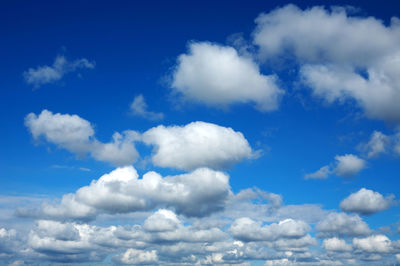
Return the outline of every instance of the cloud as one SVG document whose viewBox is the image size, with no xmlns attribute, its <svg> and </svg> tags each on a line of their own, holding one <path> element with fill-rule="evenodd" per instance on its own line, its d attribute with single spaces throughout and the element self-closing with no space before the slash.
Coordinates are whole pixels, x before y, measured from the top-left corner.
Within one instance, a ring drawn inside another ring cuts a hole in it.
<svg viewBox="0 0 400 266">
<path fill-rule="evenodd" d="M 344 177 L 353 176 L 357 174 L 366 167 L 366 161 L 352 154 L 345 154 L 347 155 L 339 156 L 335 156 L 335 159 L 337 164 L 333 171 L 338 175 Z"/>
<path fill-rule="evenodd" d="M 123 264 L 138 265 L 142 265 L 157 264 L 158 262 L 157 250 L 146 251 L 129 248 L 119 259 L 119 262 Z"/>
<path fill-rule="evenodd" d="M 315 96 L 325 99 L 329 103 L 336 101 L 342 102 L 353 100 L 363 109 L 368 117 L 397 123 L 400 122 L 400 108 L 398 104 L 400 100 L 400 50 L 398 46 L 400 39 L 400 21 L 397 17 L 392 18 L 390 26 L 385 26 L 381 21 L 371 17 L 361 17 L 349 16 L 345 8 L 334 9 L 330 12 L 322 7 L 318 7 L 302 10 L 293 5 L 288 5 L 268 13 L 260 15 L 256 20 L 257 27 L 253 34 L 255 43 L 260 49 L 260 56 L 267 60 L 292 58 L 300 65 L 300 80 L 312 89 Z"/>
<path fill-rule="evenodd" d="M 397 51 L 400 39 L 399 24 L 396 18 L 392 19 L 391 25 L 387 28 L 381 21 L 371 17 L 356 17 L 347 15 L 346 8 L 334 9 L 330 12 L 323 7 L 318 6 L 303 10 L 293 5 L 287 5 L 267 13 L 261 14 L 256 20 L 257 27 L 253 34 L 255 44 L 260 48 L 262 56 L 268 59 L 272 57 L 284 57 L 289 52 L 302 62 L 349 64 L 353 64 L 365 66 L 379 60 L 383 57 L 388 56 Z"/>
<path fill-rule="evenodd" d="M 263 112 L 278 110 L 280 99 L 284 92 L 277 85 L 277 78 L 274 74 L 268 76 L 261 74 L 258 65 L 248 57 L 240 56 L 234 48 L 205 42 L 194 43 L 189 44 L 189 53 L 178 56 L 178 62 L 175 70 L 173 74 L 173 80 L 171 85 L 175 93 L 182 95 L 184 99 L 216 107 L 226 107 L 232 104 L 239 103 L 254 103 L 257 109 Z"/>
<path fill-rule="evenodd" d="M 224 169 L 228 168 L 244 159 L 250 159 L 258 157 L 259 151 L 253 151 L 243 134 L 232 129 L 205 122 L 193 122 L 185 126 L 160 126 L 152 128 L 141 134 L 132 130 L 126 130 L 121 133 L 114 133 L 110 142 L 104 143 L 96 139 L 93 125 L 88 121 L 76 115 L 54 113 L 45 109 L 38 115 L 31 113 L 25 117 L 25 125 L 29 130 L 35 140 L 43 139 L 80 156 L 89 154 L 96 160 L 108 162 L 117 166 L 129 165 L 137 161 L 139 155 L 133 143 L 141 141 L 149 145 L 154 145 L 152 160 L 153 164 L 157 166 L 191 170 L 201 167 L 207 167 L 215 169 Z"/>
<path fill-rule="evenodd" d="M 48 66 L 46 65 L 35 68 L 30 68 L 23 73 L 25 80 L 28 84 L 32 85 L 37 88 L 45 84 L 52 83 L 62 79 L 65 74 L 76 71 L 78 69 L 84 69 L 82 68 L 92 69 L 96 66 L 94 61 L 91 62 L 85 58 L 79 59 L 72 61 L 68 61 L 64 56 L 60 55 L 56 57 L 56 58 L 52 66 Z"/>
<path fill-rule="evenodd" d="M 352 194 L 346 198 L 340 203 L 340 207 L 343 211 L 350 212 L 355 212 L 364 215 L 370 215 L 380 211 L 386 210 L 386 209 L 390 208 L 393 203 L 394 196 L 392 195 L 385 198 L 379 193 L 363 188 L 357 192 Z"/>
<path fill-rule="evenodd" d="M 392 247 L 391 242 L 387 236 L 379 234 L 375 235 L 364 238 L 354 238 L 353 241 L 353 246 L 356 251 L 372 253 L 388 253 L 392 251 Z"/>
<path fill-rule="evenodd" d="M 305 175 L 305 179 L 324 179 L 328 178 L 332 171 L 331 172 L 330 166 L 324 166 L 320 168 L 320 169 L 313 173 Z"/>
<path fill-rule="evenodd" d="M 390 144 L 390 137 L 378 131 L 374 131 L 372 134 L 368 143 L 361 145 L 361 149 L 367 152 L 367 157 L 369 158 L 376 157 L 381 154 L 387 152 L 387 149 Z"/>
<path fill-rule="evenodd" d="M 316 226 L 317 231 L 322 235 L 327 236 L 325 235 L 332 236 L 342 236 L 347 235 L 352 236 L 367 235 L 371 233 L 371 230 L 367 224 L 357 215 L 348 215 L 344 213 L 331 213 L 324 219 L 319 222 Z"/>
<path fill-rule="evenodd" d="M 57 113 L 54 114 L 50 111 L 44 110 L 38 115 L 31 113 L 25 117 L 25 124 L 36 141 L 42 137 L 47 141 L 78 155 L 84 155 L 89 153 L 97 160 L 108 162 L 118 166 L 131 164 L 137 160 L 138 154 L 133 143 L 138 137 L 138 133 L 131 131 L 125 131 L 121 134 L 115 133 L 112 141 L 108 143 L 104 143 L 97 140 L 94 135 L 94 129 L 90 122 L 76 115 L 63 114 Z"/>
<path fill-rule="evenodd" d="M 322 244 L 322 246 L 325 250 L 329 251 L 340 252 L 345 252 L 350 251 L 352 250 L 352 246 L 348 244 L 347 244 L 345 240 L 334 237 L 334 238 L 325 239 Z"/>
<path fill-rule="evenodd" d="M 245 217 L 234 220 L 229 230 L 235 238 L 245 242 L 252 241 L 269 241 L 276 240 L 279 238 L 300 238 L 305 236 L 311 229 L 309 225 L 302 221 L 297 221 L 292 219 L 288 219 L 272 224 L 262 227 L 260 222 L 253 221 L 252 219 Z"/>
<path fill-rule="evenodd" d="M 148 110 L 148 107 L 142 94 L 141 94 L 137 96 L 136 96 L 130 106 L 131 114 L 137 116 L 147 119 L 152 120 L 160 120 L 164 118 L 164 114 L 162 113 L 153 112 Z"/>
<path fill-rule="evenodd" d="M 142 138 L 144 142 L 155 146 L 154 153 L 152 157 L 152 161 L 154 165 L 189 170 L 201 167 L 209 167 L 215 169 L 222 169 L 227 168 L 240 161 L 246 158 L 253 158 L 257 155 L 252 150 L 242 133 L 234 131 L 233 129 L 224 127 L 209 123 L 201 122 L 193 122 L 185 126 L 159 126 L 151 129 L 142 134 Z"/>
<path fill-rule="evenodd" d="M 346 155 L 339 156 L 339 155 L 335 156 L 335 163 L 321 167 L 320 169 L 313 173 L 305 175 L 305 179 L 325 179 L 329 177 L 333 173 L 339 176 L 344 177 L 350 177 L 358 174 L 362 170 L 366 167 L 366 161 L 353 154 L 344 154 Z"/>
<path fill-rule="evenodd" d="M 104 175 L 97 180 L 93 180 L 89 186 L 84 186 L 77 190 L 75 194 L 65 194 L 59 204 L 43 203 L 39 211 L 35 211 L 24 209 L 19 209 L 18 214 L 22 216 L 44 217 L 48 219 L 67 220 L 81 220 L 85 221 L 94 219 L 97 214 L 102 212 L 113 214 L 143 211 L 149 211 L 155 208 L 166 207 L 174 209 L 177 213 L 197 217 L 205 216 L 217 211 L 223 210 L 226 201 L 231 193 L 229 183 L 229 178 L 226 174 L 206 168 L 200 168 L 187 174 L 163 177 L 155 172 L 148 172 L 140 179 L 135 169 L 131 165 L 122 168 L 118 168 L 109 173 Z"/>
</svg>

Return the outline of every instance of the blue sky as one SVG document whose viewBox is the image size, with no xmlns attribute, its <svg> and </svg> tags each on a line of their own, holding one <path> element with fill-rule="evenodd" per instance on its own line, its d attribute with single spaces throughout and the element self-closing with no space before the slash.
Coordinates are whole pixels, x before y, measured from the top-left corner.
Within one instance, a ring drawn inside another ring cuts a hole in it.
<svg viewBox="0 0 400 266">
<path fill-rule="evenodd" d="M 396 265 L 400 263 L 399 183 L 400 129 L 400 18 L 398 4 L 389 2 L 382 5 L 372 1 L 310 1 L 294 2 L 272 1 L 194 1 L 149 1 L 145 3 L 123 2 L 40 2 L 4 1 L 0 13 L 1 50 L 0 77 L 1 93 L 0 115 L 2 123 L 0 143 L 0 262 L 5 265 L 102 264 L 166 265 L 170 264 L 305 265 Z"/>
</svg>

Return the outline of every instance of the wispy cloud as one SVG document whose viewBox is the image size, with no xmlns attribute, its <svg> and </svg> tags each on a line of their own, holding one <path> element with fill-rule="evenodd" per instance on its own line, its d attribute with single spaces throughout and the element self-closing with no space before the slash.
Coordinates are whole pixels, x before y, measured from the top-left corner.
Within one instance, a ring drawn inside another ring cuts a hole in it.
<svg viewBox="0 0 400 266">
<path fill-rule="evenodd" d="M 79 69 L 93 69 L 96 63 L 85 58 L 79 59 L 72 61 L 68 61 L 66 57 L 62 55 L 58 55 L 51 66 L 45 65 L 34 68 L 30 68 L 23 73 L 26 83 L 34 86 L 34 88 L 38 88 L 45 84 L 53 83 L 60 80 L 67 74 L 75 71 Z"/>
</svg>

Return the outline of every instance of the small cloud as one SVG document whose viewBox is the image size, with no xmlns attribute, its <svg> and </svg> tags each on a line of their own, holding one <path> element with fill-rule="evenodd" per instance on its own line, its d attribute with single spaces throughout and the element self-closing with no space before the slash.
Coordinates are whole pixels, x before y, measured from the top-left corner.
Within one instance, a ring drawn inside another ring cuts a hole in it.
<svg viewBox="0 0 400 266">
<path fill-rule="evenodd" d="M 92 69 L 96 66 L 94 61 L 91 62 L 85 58 L 78 59 L 73 61 L 68 61 L 64 55 L 58 55 L 54 62 L 51 66 L 45 65 L 34 68 L 30 68 L 23 73 L 24 78 L 27 84 L 32 85 L 37 88 L 45 84 L 52 83 L 62 79 L 65 74 L 76 71 L 78 69 Z"/>
<path fill-rule="evenodd" d="M 322 167 L 314 173 L 308 174 L 305 175 L 305 179 L 324 179 L 328 178 L 332 171 L 331 170 L 329 166 L 327 165 Z"/>
<path fill-rule="evenodd" d="M 151 120 L 161 120 L 164 118 L 164 114 L 162 113 L 153 112 L 148 110 L 148 107 L 142 94 L 136 96 L 130 106 L 131 114 L 137 116 Z"/>
<path fill-rule="evenodd" d="M 348 197 L 343 200 L 340 204 L 340 208 L 344 211 L 349 212 L 353 212 L 358 213 L 364 215 L 370 215 L 380 211 L 386 210 L 392 206 L 394 197 L 395 196 L 391 195 L 385 198 L 379 193 L 363 188 L 357 192 L 352 194 Z"/>
</svg>

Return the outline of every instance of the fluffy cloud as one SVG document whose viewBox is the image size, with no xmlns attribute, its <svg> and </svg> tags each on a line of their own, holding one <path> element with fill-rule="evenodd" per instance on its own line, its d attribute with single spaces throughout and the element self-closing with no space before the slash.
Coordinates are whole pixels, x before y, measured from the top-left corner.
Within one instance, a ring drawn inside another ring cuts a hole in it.
<svg viewBox="0 0 400 266">
<path fill-rule="evenodd" d="M 157 172 L 147 172 L 140 180 L 136 171 L 131 165 L 123 168 L 118 168 L 108 174 L 104 175 L 97 180 L 93 180 L 89 186 L 85 186 L 77 190 L 75 194 L 65 194 L 59 204 L 43 203 L 39 212 L 35 212 L 24 209 L 20 209 L 18 213 L 21 216 L 40 216 L 48 218 L 64 220 L 72 219 L 75 220 L 89 220 L 94 218 L 97 213 L 104 212 L 113 214 L 152 210 L 157 207 L 167 207 L 172 208 L 178 213 L 190 216 L 204 216 L 223 209 L 226 201 L 231 193 L 229 183 L 229 178 L 226 174 L 206 168 L 200 168 L 190 173 L 174 176 L 161 177 Z"/>
<path fill-rule="evenodd" d="M 205 42 L 201 43 L 191 43 L 189 46 L 189 53 L 178 56 L 178 64 L 173 75 L 172 87 L 176 93 L 181 94 L 185 99 L 204 103 L 208 105 L 220 107 L 236 103 L 255 103 L 257 109 L 261 111 L 272 111 L 278 109 L 280 96 L 284 93 L 278 87 L 276 83 L 277 79 L 275 75 L 266 76 L 261 74 L 258 65 L 249 58 L 239 55 L 234 48 Z"/>
<path fill-rule="evenodd" d="M 157 250 L 146 251 L 134 249 L 131 248 L 127 250 L 126 251 L 119 259 L 120 263 L 134 265 L 142 265 L 142 264 L 146 265 L 153 264 L 157 264 L 158 262 Z"/>
<path fill-rule="evenodd" d="M 30 68 L 24 72 L 24 76 L 25 80 L 28 84 L 32 84 L 36 89 L 42 85 L 55 82 L 63 78 L 64 75 L 70 72 L 74 72 L 78 69 L 84 69 L 82 68 L 92 69 L 95 67 L 95 63 L 90 61 L 85 58 L 79 59 L 73 61 L 69 61 L 63 56 L 58 55 L 56 58 L 52 66 L 40 66 L 36 68 Z"/>
<path fill-rule="evenodd" d="M 47 141 L 79 155 L 83 155 L 89 153 L 97 160 L 109 162 L 117 166 L 131 164 L 137 160 L 138 154 L 133 143 L 139 136 L 135 131 L 125 131 L 123 134 L 115 133 L 111 142 L 107 143 L 103 143 L 97 140 L 94 136 L 94 129 L 90 122 L 76 115 L 62 114 L 58 113 L 54 114 L 50 111 L 44 110 L 38 115 L 31 113 L 25 117 L 25 124 L 36 141 L 42 137 Z"/>
<path fill-rule="evenodd" d="M 353 241 L 353 247 L 358 251 L 372 253 L 388 253 L 392 251 L 392 247 L 390 239 L 384 235 L 375 235 L 364 238 L 354 238 Z"/>
<path fill-rule="evenodd" d="M 322 247 L 326 250 L 328 251 L 341 252 L 351 251 L 352 250 L 352 246 L 348 244 L 347 244 L 345 240 L 334 237 L 334 238 L 325 239 L 322 244 Z"/>
<path fill-rule="evenodd" d="M 335 159 L 337 164 L 334 170 L 333 170 L 337 175 L 345 177 L 352 176 L 357 174 L 366 167 L 366 162 L 362 159 L 352 154 L 345 154 L 347 155 L 339 156 L 335 156 Z"/>
<path fill-rule="evenodd" d="M 363 188 L 357 192 L 352 194 L 348 197 L 343 200 L 340 204 L 340 208 L 344 211 L 349 212 L 354 212 L 359 213 L 365 215 L 369 215 L 387 209 L 392 205 L 394 196 L 392 195 L 385 198 L 379 193 Z"/>
<path fill-rule="evenodd" d="M 270 60 L 274 58 L 287 58 L 291 56 L 300 64 L 300 75 L 303 82 L 312 88 L 314 95 L 322 98 L 329 102 L 338 101 L 342 102 L 348 99 L 354 99 L 370 118 L 382 119 L 387 121 L 400 122 L 400 111 L 398 103 L 400 99 L 399 75 L 400 71 L 400 50 L 397 44 L 400 40 L 400 24 L 398 18 L 392 18 L 390 26 L 385 26 L 381 21 L 371 17 L 356 17 L 348 15 L 345 8 L 336 8 L 330 12 L 322 7 L 318 7 L 302 10 L 293 5 L 288 5 L 258 17 L 256 21 L 257 27 L 254 33 L 254 43 L 260 47 L 261 56 Z"/>
<path fill-rule="evenodd" d="M 146 103 L 144 98 L 141 94 L 137 96 L 136 96 L 130 106 L 131 114 L 137 116 L 145 118 L 151 120 L 159 120 L 163 119 L 164 115 L 163 113 L 158 113 L 150 111 L 148 109 L 147 103 Z"/>
<path fill-rule="evenodd" d="M 193 122 L 185 126 L 160 126 L 152 128 L 142 134 L 135 131 L 129 130 L 114 133 L 111 142 L 104 143 L 96 139 L 94 129 L 90 122 L 76 115 L 53 113 L 44 109 L 39 115 L 32 113 L 28 114 L 25 119 L 25 124 L 35 140 L 43 139 L 69 151 L 81 155 L 90 154 L 94 159 L 111 163 L 117 166 L 129 165 L 135 162 L 139 156 L 135 147 L 134 142 L 142 141 L 149 145 L 154 145 L 152 160 L 155 166 L 169 167 L 187 170 L 191 170 L 201 167 L 207 167 L 215 169 L 225 169 L 246 158 L 255 158 L 258 154 L 252 150 L 242 133 L 234 131 L 233 129 L 203 122 Z"/>
<path fill-rule="evenodd" d="M 287 219 L 280 222 L 269 225 L 262 227 L 260 222 L 253 221 L 252 219 L 245 217 L 244 218 L 240 218 L 234 221 L 229 229 L 233 236 L 238 239 L 244 241 L 268 241 L 275 240 L 279 238 L 300 238 L 305 236 L 307 232 L 311 229 L 309 225 L 302 221 L 298 221 L 291 219 Z"/>
<path fill-rule="evenodd" d="M 391 26 L 387 27 L 379 20 L 372 17 L 349 17 L 345 8 L 337 8 L 330 12 L 322 7 L 313 7 L 309 9 L 302 10 L 293 5 L 288 5 L 265 14 L 262 14 L 256 19 L 257 27 L 254 33 L 254 43 L 259 46 L 263 57 L 268 58 L 280 56 L 288 56 L 285 54 L 289 51 L 299 60 L 303 62 L 309 62 L 320 63 L 331 62 L 339 64 L 345 64 L 349 63 L 364 66 L 378 60 L 383 57 L 390 55 L 398 50 L 398 43 L 400 40 L 400 31 L 398 19 L 393 18 Z"/>
<path fill-rule="evenodd" d="M 348 215 L 344 213 L 330 213 L 326 218 L 319 222 L 316 226 L 317 231 L 324 235 L 330 235 L 334 236 L 337 235 L 341 236 L 348 235 L 353 236 L 366 235 L 372 232 L 369 227 L 359 216 L 355 215 Z"/>
<path fill-rule="evenodd" d="M 155 145 L 154 153 L 151 159 L 155 165 L 163 167 L 171 167 L 181 169 L 189 170 L 204 166 L 216 169 L 221 169 L 226 168 L 246 158 L 251 158 L 255 155 L 242 133 L 234 131 L 233 129 L 219 126 L 214 124 L 202 122 L 193 122 L 185 126 L 169 126 L 171 127 L 160 126 L 150 129 L 143 134 L 142 138 L 145 143 Z"/>
</svg>

